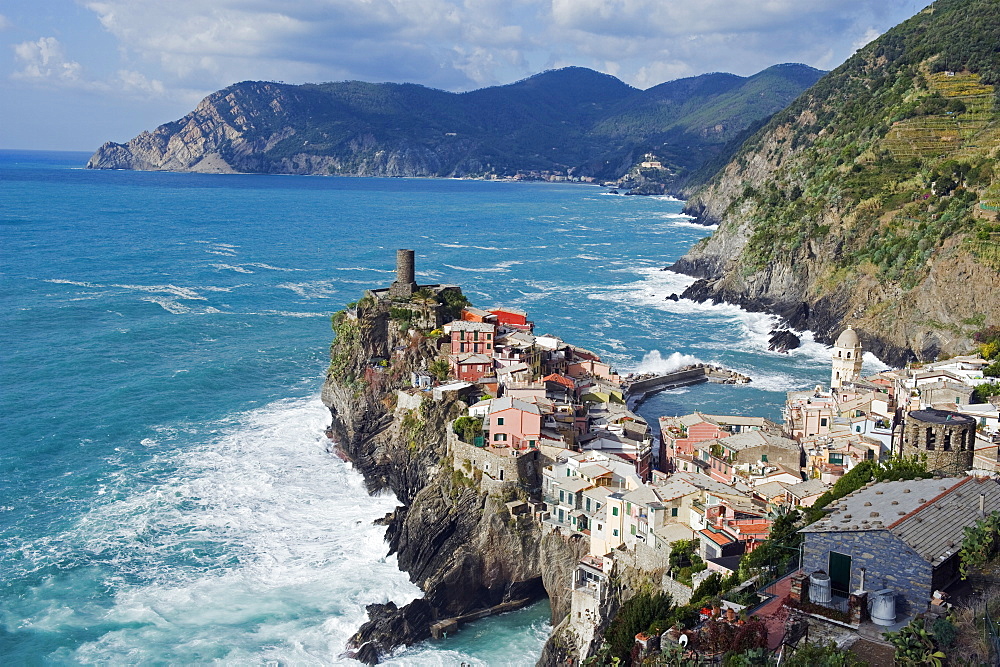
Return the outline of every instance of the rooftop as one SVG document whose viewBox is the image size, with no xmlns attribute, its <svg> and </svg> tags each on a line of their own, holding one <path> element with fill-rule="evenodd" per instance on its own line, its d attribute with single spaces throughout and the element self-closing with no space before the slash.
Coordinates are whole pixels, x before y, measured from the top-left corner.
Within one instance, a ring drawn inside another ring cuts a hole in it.
<svg viewBox="0 0 1000 667">
<path fill-rule="evenodd" d="M 907 419 L 913 419 L 924 423 L 941 424 L 962 424 L 975 425 L 976 421 L 974 418 L 954 412 L 930 408 L 928 409 L 912 411 L 908 413 Z"/>
<path fill-rule="evenodd" d="M 799 531 L 805 533 L 887 530 L 911 547 L 927 561 L 937 565 L 957 551 L 963 539 L 964 528 L 981 518 L 980 495 L 986 514 L 1000 510 L 1000 484 L 988 478 L 963 477 L 885 482 L 870 485 L 851 494 L 831 505 L 835 509 L 829 516 Z"/>
<path fill-rule="evenodd" d="M 476 322 L 460 320 L 455 320 L 445 325 L 447 331 L 474 331 L 495 332 L 495 324 L 484 322 Z"/>
</svg>

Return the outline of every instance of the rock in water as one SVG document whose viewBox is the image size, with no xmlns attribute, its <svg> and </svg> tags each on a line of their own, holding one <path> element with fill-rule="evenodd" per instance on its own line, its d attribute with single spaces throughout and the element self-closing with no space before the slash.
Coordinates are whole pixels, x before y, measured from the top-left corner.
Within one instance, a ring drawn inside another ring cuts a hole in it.
<svg viewBox="0 0 1000 667">
<path fill-rule="evenodd" d="M 773 330 L 770 332 L 769 345 L 768 350 L 787 353 L 789 350 L 798 348 L 801 343 L 799 337 L 790 331 L 786 329 L 784 330 Z"/>
</svg>

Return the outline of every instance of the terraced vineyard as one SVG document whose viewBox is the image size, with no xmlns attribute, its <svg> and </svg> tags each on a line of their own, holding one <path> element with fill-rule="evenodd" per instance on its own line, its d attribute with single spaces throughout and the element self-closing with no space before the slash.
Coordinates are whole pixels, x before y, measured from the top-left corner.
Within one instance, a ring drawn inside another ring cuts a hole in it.
<svg viewBox="0 0 1000 667">
<path fill-rule="evenodd" d="M 994 120 L 994 86 L 980 83 L 980 74 L 966 72 L 938 72 L 932 74 L 924 71 L 929 90 L 940 95 L 942 100 L 961 102 L 954 107 L 965 111 L 947 111 L 894 122 L 882 144 L 898 160 L 913 158 L 935 157 L 951 154 L 956 158 L 967 157 L 985 147 L 996 146 L 1000 134 Z"/>
</svg>

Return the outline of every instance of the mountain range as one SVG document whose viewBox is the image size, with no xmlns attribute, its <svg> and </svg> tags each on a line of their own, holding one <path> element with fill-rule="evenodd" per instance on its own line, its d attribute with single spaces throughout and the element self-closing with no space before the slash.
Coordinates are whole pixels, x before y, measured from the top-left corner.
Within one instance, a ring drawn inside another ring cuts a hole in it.
<svg viewBox="0 0 1000 667">
<path fill-rule="evenodd" d="M 139 135 L 125 144 L 107 142 L 90 158 L 89 168 L 370 176 L 468 177 L 473 176 L 557 175 L 609 181 L 620 177 L 649 152 L 664 166 L 653 175 L 666 184 L 683 182 L 727 147 L 731 151 L 770 115 L 783 108 L 823 74 L 806 65 L 776 65 L 749 77 L 714 73 L 664 83 L 646 90 L 638 90 L 609 75 L 578 67 L 548 71 L 512 84 L 456 94 L 412 84 L 348 82 L 297 85 L 255 81 L 240 82 L 208 96 L 188 116 Z"/>
</svg>

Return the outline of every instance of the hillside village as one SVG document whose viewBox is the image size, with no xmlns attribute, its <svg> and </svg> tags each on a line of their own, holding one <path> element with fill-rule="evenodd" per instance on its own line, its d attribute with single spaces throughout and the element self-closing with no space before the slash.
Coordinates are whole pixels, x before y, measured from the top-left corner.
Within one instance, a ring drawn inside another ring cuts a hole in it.
<svg viewBox="0 0 1000 667">
<path fill-rule="evenodd" d="M 396 411 L 419 410 L 423 401 L 457 397 L 467 406 L 448 431 L 447 463 L 458 475 L 485 492 L 502 496 L 512 520 L 532 520 L 544 530 L 586 543 L 586 553 L 573 577 L 571 612 L 561 627 L 591 654 L 621 601 L 613 601 L 621 572 L 645 573 L 678 605 L 713 598 L 689 624 L 679 622 L 661 637 L 639 632 L 635 649 L 644 655 L 667 649 L 665 642 L 708 652 L 699 622 L 741 624 L 749 618 L 766 618 L 763 643 L 771 651 L 792 650 L 804 635 L 849 645 L 857 641 L 882 642 L 881 632 L 903 628 L 915 616 L 946 609 L 950 589 L 963 584 L 959 552 L 967 529 L 1000 514 L 1000 404 L 970 402 L 989 362 L 976 355 L 862 376 L 862 344 L 856 332 L 848 327 L 832 347 L 830 386 L 788 393 L 781 424 L 756 416 L 702 414 L 663 416 L 652 426 L 634 411 L 636 386 L 651 379 L 621 376 L 596 354 L 548 334 L 537 334 L 527 312 L 514 308 L 479 309 L 466 304 L 457 286 L 415 284 L 412 251 L 398 252 L 396 280 L 389 289 L 368 291 L 367 298 L 387 304 L 396 319 L 429 330 L 440 356 L 423 371 L 413 371 L 409 388 L 396 391 Z M 837 481 L 892 464 L 915 473 L 855 484 L 846 494 Z M 707 380 L 710 370 L 688 367 L 676 375 L 678 384 Z M 374 359 L 369 372 L 378 374 L 382 362 Z M 453 305 L 451 321 L 441 303 Z M 813 521 L 793 524 L 802 515 Z"/>
</svg>

